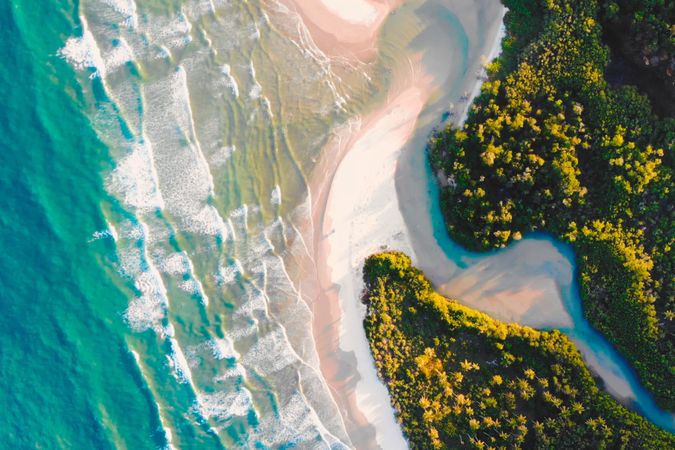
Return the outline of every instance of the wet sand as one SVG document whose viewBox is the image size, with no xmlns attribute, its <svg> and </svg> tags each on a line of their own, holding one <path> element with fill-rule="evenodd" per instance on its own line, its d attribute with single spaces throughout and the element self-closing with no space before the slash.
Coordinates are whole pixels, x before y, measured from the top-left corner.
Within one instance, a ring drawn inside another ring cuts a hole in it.
<svg viewBox="0 0 675 450">
<path fill-rule="evenodd" d="M 365 309 L 361 302 L 363 262 L 368 255 L 386 248 L 404 250 L 416 259 L 418 252 L 405 213 L 407 199 L 399 194 L 402 155 L 422 155 L 426 139 L 446 108 L 479 82 L 476 73 L 497 43 L 503 9 L 497 1 L 486 0 L 477 2 L 466 0 L 425 2 L 417 12 L 426 19 L 425 27 L 411 43 L 407 57 L 397 64 L 385 104 L 363 118 L 356 119 L 344 127 L 322 153 L 324 157 L 316 168 L 311 180 L 311 233 L 305 232 L 306 240 L 312 241 L 318 289 L 310 302 L 314 314 L 313 329 L 322 371 L 342 412 L 344 422 L 355 448 L 407 449 L 407 444 L 396 421 L 386 388 L 378 379 L 362 324 Z M 430 220 L 425 200 L 414 213 L 423 225 Z M 414 192 L 427 186 L 416 174 L 405 182 Z M 421 240 L 430 240 L 428 247 L 434 246 L 433 235 L 422 235 Z"/>
<path fill-rule="evenodd" d="M 503 30 L 501 23 L 505 9 L 495 0 L 430 0 L 419 4 L 415 13 L 424 18 L 424 28 L 410 44 L 405 59 L 397 62 L 386 102 L 376 110 L 341 127 L 325 150 L 310 182 L 311 221 L 302 229 L 311 250 L 311 264 L 304 294 L 313 312 L 313 331 L 321 369 L 342 416 L 352 446 L 359 449 L 380 448 L 389 450 L 408 447 L 394 413 L 386 387 L 379 381 L 362 324 L 366 309 L 361 303 L 363 262 L 368 255 L 386 249 L 401 250 L 410 255 L 415 265 L 422 269 L 441 293 L 503 321 L 543 328 L 569 329 L 576 326 L 570 314 L 569 295 L 575 273 L 569 257 L 550 239 L 528 238 L 492 255 L 477 255 L 460 248 L 448 238 L 437 207 L 431 204 L 438 199 L 435 182 L 428 169 L 424 149 L 432 131 L 453 122 L 460 124 L 465 120 L 473 98 L 479 93 L 483 75 L 482 66 L 498 54 Z M 365 60 L 377 53 L 374 45 L 386 14 L 383 3 L 348 1 L 342 11 L 337 0 L 308 4 L 300 0 L 287 0 L 299 6 L 319 47 L 330 55 Z M 590 369 L 601 375 L 611 393 L 620 398 L 631 398 L 629 386 L 616 368 L 578 342 Z M 364 32 L 359 36 L 339 27 L 344 20 Z M 335 22 L 318 20 L 326 13 L 339 15 Z M 450 115 L 449 123 L 441 124 L 439 118 Z"/>
<path fill-rule="evenodd" d="M 315 45 L 325 54 L 330 57 L 343 57 L 350 60 L 369 61 L 373 59 L 377 52 L 377 41 L 379 32 L 383 23 L 390 12 L 403 2 L 403 0 L 278 0 L 284 5 L 299 14 L 310 33 Z"/>
<path fill-rule="evenodd" d="M 364 127 L 340 165 L 327 196 L 322 220 L 318 221 L 317 261 L 327 263 L 320 272 L 321 284 L 327 294 L 323 302 L 317 305 L 315 316 L 319 322 L 329 310 L 334 311 L 328 335 L 332 337 L 332 347 L 319 352 L 322 358 L 336 359 L 335 363 L 350 372 L 358 374 L 354 388 L 350 390 L 351 402 L 376 429 L 376 440 L 379 447 L 385 449 L 406 448 L 400 427 L 396 424 L 386 388 L 377 377 L 362 323 L 365 311 L 359 300 L 362 289 L 361 266 L 364 259 L 381 245 L 401 245 L 405 235 L 399 234 L 392 216 L 397 204 L 393 184 L 383 185 L 377 182 L 383 179 L 393 179 L 396 158 L 389 149 L 400 147 L 414 130 L 415 120 L 429 92 L 427 83 L 420 80 L 397 95 L 380 111 L 364 122 Z M 358 203 L 355 198 L 369 199 L 371 204 L 380 205 L 377 211 L 364 211 L 357 207 Z"/>
<path fill-rule="evenodd" d="M 354 448 L 407 449 L 407 444 L 396 421 L 386 388 L 378 379 L 362 323 L 366 308 L 361 303 L 363 261 L 371 254 L 388 248 L 406 252 L 443 294 L 504 321 L 544 328 L 569 328 L 574 324 L 560 294 L 560 287 L 572 283 L 573 268 L 553 244 L 546 240 L 525 240 L 487 259 L 441 241 L 449 241 L 430 213 L 434 180 L 429 176 L 424 148 L 433 130 L 453 122 L 462 124 L 482 81 L 482 66 L 498 54 L 502 35 L 501 20 L 505 9 L 495 0 L 432 0 L 418 4 L 414 13 L 424 20 L 424 27 L 409 45 L 406 57 L 397 62 L 385 103 L 364 117 L 356 117 L 335 132 L 310 180 L 311 221 L 302 230 L 311 252 L 303 293 L 313 312 L 313 332 L 322 373 L 328 383 Z M 348 2 L 288 0 L 304 19 L 317 46 L 329 56 L 359 60 L 371 59 L 377 52 L 375 46 L 380 29 L 393 4 L 352 0 Z M 440 124 L 440 117 L 450 114 L 450 123 Z"/>
</svg>

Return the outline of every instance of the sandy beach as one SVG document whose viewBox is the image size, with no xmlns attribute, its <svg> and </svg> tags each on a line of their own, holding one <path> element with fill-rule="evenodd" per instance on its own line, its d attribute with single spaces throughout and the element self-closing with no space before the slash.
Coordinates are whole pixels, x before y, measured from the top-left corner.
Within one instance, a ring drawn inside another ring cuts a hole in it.
<svg viewBox="0 0 675 450">
<path fill-rule="evenodd" d="M 84 421 L 58 420 L 47 430 L 39 421 L 44 402 L 26 402 L 26 417 L 39 418 L 27 425 L 20 420 L 10 427 L 19 448 L 27 436 L 42 436 L 48 448 L 54 434 L 82 448 L 102 446 L 137 448 L 151 443 L 157 447 L 409 449 L 385 383 L 379 379 L 363 325 L 363 265 L 368 255 L 385 250 L 403 250 L 429 277 L 438 291 L 499 319 L 543 328 L 559 327 L 578 343 L 588 365 L 604 379 L 611 393 L 660 414 L 656 406 L 638 402 L 649 397 L 623 358 L 584 320 L 574 278 L 575 262 L 572 250 L 551 237 L 529 236 L 499 252 L 472 255 L 449 240 L 441 215 L 435 177 L 428 168 L 425 148 L 434 130 L 464 121 L 485 76 L 484 65 L 499 52 L 504 9 L 499 0 L 259 0 L 235 2 L 184 0 L 123 8 L 109 0 L 65 5 L 49 27 L 33 27 L 38 34 L 16 33 L 27 72 L 36 72 L 24 84 L 47 87 L 45 92 L 17 87 L 16 104 L 35 93 L 38 109 L 26 107 L 26 118 L 61 111 L 75 112 L 74 129 L 46 123 L 34 134 L 36 168 L 22 192 L 35 192 L 35 205 L 50 213 L 47 248 L 86 249 L 75 253 L 91 263 L 73 265 L 69 252 L 56 254 L 54 271 L 43 274 L 42 297 L 76 265 L 84 267 L 43 318 L 37 318 L 35 329 L 54 329 L 56 338 L 36 347 L 50 357 L 30 367 L 37 376 L 50 373 L 49 366 L 62 367 L 62 381 L 44 387 L 53 411 L 72 404 Z M 54 141 L 75 178 L 48 175 Z M 32 383 L 22 381 L 23 351 L 15 366 L 20 396 L 33 400 Z M 89 343 L 90 329 L 74 320 L 103 329 L 89 350 L 57 342 Z M 18 282 L 19 300 L 31 304 L 34 283 L 29 279 Z M 43 268 L 42 253 L 33 252 L 19 266 Z M 84 390 L 70 390 L 72 370 L 82 370 Z M 53 207 L 54 194 L 73 201 L 73 212 Z M 37 223 L 33 214 L 18 214 L 16 224 Z M 67 149 L 92 148 L 85 160 Z M 89 307 L 75 318 L 72 313 L 85 298 Z M 31 21 L 19 13 L 15 23 L 30 29 Z M 70 213 L 85 212 L 70 231 Z M 106 358 L 118 362 L 106 371 Z M 81 182 L 93 189 L 74 189 Z"/>
<path fill-rule="evenodd" d="M 335 132 L 310 180 L 310 223 L 303 228 L 304 241 L 311 242 L 311 263 L 307 263 L 307 273 L 312 273 L 302 288 L 313 313 L 313 332 L 322 372 L 340 411 L 347 432 L 355 448 L 403 449 L 408 447 L 394 413 L 386 387 L 379 381 L 362 324 L 366 307 L 361 303 L 363 262 L 370 254 L 387 249 L 402 250 L 426 273 L 439 292 L 501 320 L 535 327 L 569 329 L 575 327 L 563 290 L 568 291 L 573 283 L 574 270 L 569 258 L 550 239 L 526 239 L 492 255 L 473 255 L 450 241 L 441 219 L 430 214 L 438 198 L 435 183 L 427 166 L 424 148 L 434 130 L 452 123 L 459 124 L 466 120 L 472 100 L 479 94 L 484 73 L 483 66 L 499 54 L 504 30 L 502 23 L 504 8 L 495 0 L 438 0 L 425 2 L 415 13 L 424 17 L 424 27 L 393 71 L 392 82 L 385 103 L 366 116 L 353 118 Z M 319 48 L 327 54 L 366 60 L 375 54 L 378 31 L 395 2 L 321 0 L 317 2 L 286 0 L 298 8 Z M 630 389 L 615 367 L 577 341 L 589 367 L 603 378 L 610 391 L 619 398 L 630 398 Z M 441 124 L 441 117 L 449 117 L 448 122 Z"/>
<path fill-rule="evenodd" d="M 384 249 L 402 250 L 426 273 L 439 292 L 498 319 L 539 328 L 574 328 L 574 323 L 560 290 L 572 286 L 574 270 L 569 259 L 548 239 L 526 239 L 490 256 L 471 254 L 450 241 L 439 218 L 430 214 L 438 195 L 426 164 L 425 145 L 434 129 L 466 120 L 471 102 L 480 91 L 484 65 L 498 55 L 503 34 L 503 8 L 496 0 L 425 1 L 415 12 L 425 24 L 392 70 L 393 74 L 385 102 L 363 117 L 355 117 L 334 131 L 334 137 L 324 150 L 310 181 L 310 221 L 301 227 L 311 255 L 304 263 L 303 295 L 313 312 L 312 327 L 321 370 L 341 414 L 351 445 L 360 449 L 399 449 L 408 447 L 396 418 L 385 386 L 379 381 L 362 324 L 365 308 L 361 303 L 363 262 L 369 255 Z M 391 2 L 323 0 L 319 2 L 287 0 L 303 19 L 315 43 L 328 56 L 364 61 L 377 55 L 376 44 L 380 28 L 395 4 Z M 626 382 L 581 344 L 589 366 L 605 380 L 611 392 L 620 397 L 631 397 Z M 449 117 L 448 122 L 440 123 L 443 116 Z"/>
<path fill-rule="evenodd" d="M 305 233 L 313 248 L 317 282 L 314 293 L 311 282 L 307 282 L 304 291 L 310 301 L 314 317 L 313 329 L 322 372 L 331 388 L 355 448 L 399 449 L 408 447 L 396 420 L 386 388 L 378 379 L 362 324 L 365 309 L 360 300 L 362 288 L 362 265 L 367 256 L 385 248 L 404 250 L 416 260 L 418 252 L 405 216 L 406 207 L 398 191 L 400 160 L 404 154 L 424 155 L 424 145 L 433 127 L 438 125 L 442 113 L 466 91 L 474 91 L 482 64 L 499 46 L 499 32 L 503 10 L 499 2 L 483 0 L 478 7 L 467 0 L 458 2 L 440 1 L 425 5 L 428 24 L 415 40 L 415 46 L 394 70 L 393 81 L 384 105 L 362 118 L 356 118 L 337 132 L 312 176 L 311 189 L 311 231 Z M 358 24 L 353 6 L 356 2 L 345 2 L 341 15 L 336 12 L 338 1 L 302 5 L 301 15 L 315 24 L 322 23 L 314 14 L 335 13 L 341 21 L 350 18 L 354 27 L 371 26 L 363 36 L 372 39 L 383 19 L 373 13 L 374 9 L 362 8 Z M 451 25 L 438 12 L 453 12 L 463 27 L 451 34 Z M 423 227 L 428 221 L 427 201 L 417 206 L 425 211 L 415 211 Z M 464 53 L 457 45 L 468 33 L 475 45 Z M 321 41 L 326 36 L 309 26 L 321 49 L 333 41 Z M 411 190 L 425 189 L 426 183 L 416 178 L 408 179 Z M 434 246 L 433 235 L 428 233 L 420 238 Z M 351 35 L 342 43 L 351 45 L 356 41 L 355 36 Z M 445 255 L 435 255 L 443 264 Z"/>
<path fill-rule="evenodd" d="M 344 57 L 352 60 L 367 61 L 372 60 L 377 51 L 377 37 L 383 22 L 392 10 L 404 0 L 278 0 L 285 6 L 298 13 L 310 33 L 315 45 L 325 54 L 329 57 Z"/>
<path fill-rule="evenodd" d="M 365 311 L 359 300 L 363 285 L 360 270 L 363 260 L 381 246 L 406 247 L 406 238 L 392 217 L 397 205 L 393 184 L 379 183 L 384 179 L 393 179 L 397 155 L 389 149 L 401 146 L 413 131 L 416 119 L 429 92 L 429 84 L 421 78 L 391 100 L 383 110 L 364 122 L 364 127 L 342 161 L 331 185 L 322 219 L 318 223 L 317 262 L 327 263 L 320 272 L 320 283 L 327 295 L 315 310 L 315 318 L 319 321 L 326 317 L 328 310 L 333 311 L 329 335 L 333 336 L 333 349 L 325 348 L 320 353 L 323 359 L 345 354 L 338 363 L 344 369 L 346 363 L 359 377 L 350 394 L 350 406 L 357 409 L 376 430 L 376 446 L 385 449 L 407 448 L 401 430 L 396 423 L 385 386 L 378 380 L 362 324 Z M 359 209 L 356 197 L 367 196 L 369 205 L 377 205 L 377 211 Z M 334 311 L 335 305 L 339 305 L 338 311 Z"/>
</svg>

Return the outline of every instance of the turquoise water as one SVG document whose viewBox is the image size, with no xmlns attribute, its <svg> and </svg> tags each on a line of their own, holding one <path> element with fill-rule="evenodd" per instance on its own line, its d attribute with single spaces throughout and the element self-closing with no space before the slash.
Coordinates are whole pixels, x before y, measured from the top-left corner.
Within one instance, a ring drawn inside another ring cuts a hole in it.
<svg viewBox="0 0 675 450">
<path fill-rule="evenodd" d="M 0 3 L 3 65 L 0 70 L 2 148 L 0 154 L 0 299 L 0 442 L 0 448 L 200 448 L 345 448 L 355 444 L 319 371 L 309 325 L 311 319 L 300 269 L 311 253 L 300 234 L 308 211 L 307 183 L 325 142 L 353 116 L 371 109 L 386 94 L 390 66 L 424 26 L 422 1 L 412 2 L 391 20 L 404 32 L 386 34 L 381 59 L 367 66 L 330 63 L 303 39 L 296 16 L 256 2 L 211 0 L 134 2 L 130 0 L 41 1 L 15 0 Z M 462 28 L 452 15 L 447 23 Z M 456 44 L 461 51 L 468 44 L 460 39 Z"/>
<path fill-rule="evenodd" d="M 621 393 L 609 392 L 621 396 L 620 400 L 629 407 L 665 430 L 675 433 L 675 414 L 660 408 L 655 402 L 653 397 L 641 384 L 634 370 L 627 361 L 608 341 L 604 336 L 590 326 L 583 313 L 576 270 L 576 258 L 571 246 L 561 242 L 546 233 L 532 233 L 524 237 L 521 242 L 514 243 L 509 248 L 483 253 L 470 252 L 451 240 L 448 236 L 440 206 L 438 188 L 429 163 L 425 160 L 425 170 L 427 175 L 430 210 L 434 236 L 439 246 L 448 259 L 459 268 L 465 270 L 497 256 L 501 253 L 513 251 L 519 246 L 534 242 L 541 242 L 551 245 L 567 264 L 553 263 L 539 269 L 554 279 L 565 308 L 571 317 L 572 327 L 559 328 L 577 345 L 585 361 L 592 361 L 602 368 L 602 372 L 595 374 L 602 379 L 608 378 L 621 380 Z M 558 271 L 565 266 L 571 268 L 573 276 L 569 277 Z"/>
<path fill-rule="evenodd" d="M 329 66 L 327 60 L 300 39 L 296 17 L 281 10 L 271 19 L 259 4 L 221 1 L 145 2 L 137 7 L 132 1 L 36 2 L 17 1 L 0 6 L 3 40 L 2 94 L 1 231 L 0 285 L 2 289 L 1 382 L 0 448 L 344 448 L 352 445 L 332 396 L 320 373 L 311 334 L 311 313 L 298 286 L 303 273 L 286 262 L 307 258 L 299 232 L 307 212 L 307 178 L 333 128 L 378 99 L 387 81 L 381 67 Z"/>
<path fill-rule="evenodd" d="M 0 70 L 2 149 L 0 153 L 0 247 L 3 253 L 0 262 L 1 311 L 0 318 L 0 393 L 0 448 L 156 448 L 165 444 L 152 399 L 124 339 L 125 324 L 118 319 L 128 300 L 113 282 L 104 267 L 109 266 L 109 242 L 86 243 L 92 232 L 105 226 L 100 206 L 106 197 L 99 174 L 106 165 L 105 147 L 98 141 L 82 112 L 82 101 L 72 68 L 55 54 L 74 27 L 73 4 L 65 2 L 1 2 L 0 7 L 3 64 Z"/>
<path fill-rule="evenodd" d="M 0 4 L 3 49 L 1 122 L 3 137 L 0 170 L 2 220 L 0 274 L 2 297 L 0 366 L 2 370 L 0 437 L 1 448 L 165 448 L 172 442 L 179 448 L 230 448 L 232 441 L 244 446 L 265 448 L 276 441 L 268 434 L 251 438 L 254 429 L 279 436 L 287 446 L 324 439 L 315 421 L 308 420 L 311 409 L 303 404 L 286 401 L 274 384 L 296 376 L 292 370 L 277 377 L 260 375 L 253 366 L 247 377 L 236 374 L 235 350 L 228 351 L 222 332 L 223 311 L 232 310 L 239 302 L 224 296 L 224 307 L 208 315 L 202 306 L 209 286 L 203 288 L 193 281 L 202 266 L 183 267 L 185 261 L 178 258 L 178 269 L 166 269 L 178 279 L 170 298 L 178 304 L 171 319 L 162 304 L 156 308 L 161 317 L 134 317 L 129 300 L 152 301 L 163 294 L 150 276 L 154 255 L 148 255 L 148 225 L 142 225 L 139 216 L 115 195 L 112 177 L 120 149 L 105 141 L 105 128 L 117 129 L 131 141 L 134 124 L 118 113 L 121 103 L 110 100 L 112 81 L 106 87 L 101 77 L 89 77 L 95 68 L 85 66 L 78 72 L 61 53 L 68 39 L 83 33 L 82 13 L 87 8 L 77 2 L 18 2 Z M 203 383 L 197 392 L 186 361 L 210 357 L 201 375 L 210 378 L 233 370 L 232 380 Z M 180 256 L 200 244 L 192 234 L 169 231 L 161 244 Z M 157 220 L 173 231 L 179 219 L 148 209 L 148 221 Z M 283 245 L 271 229 L 266 238 L 255 236 L 241 245 Z M 246 280 L 231 288 L 241 295 L 254 295 L 255 281 Z M 227 192 L 238 200 L 257 187 L 243 184 Z M 286 357 L 289 368 L 295 364 L 282 348 L 271 348 L 270 358 Z M 125 62 L 127 77 L 138 80 L 138 66 Z M 218 264 L 236 261 L 235 250 L 225 252 Z M 225 246 L 217 234 L 208 244 L 217 249 Z M 284 195 L 292 195 L 298 176 L 285 187 Z M 263 338 L 274 325 L 270 323 L 260 331 Z M 263 186 L 265 199 L 275 189 Z M 139 103 L 137 112 L 155 105 Z M 280 150 L 278 170 L 286 164 Z M 246 392 L 257 402 L 255 410 L 246 396 Z M 197 341 L 175 337 L 183 332 Z M 261 425 L 269 409 L 267 429 Z M 178 339 L 190 354 L 184 357 Z M 259 279 L 276 275 L 271 269 Z M 264 210 L 259 216 L 280 214 Z M 213 291 L 217 290 L 215 278 L 210 278 Z M 257 255 L 264 262 L 266 248 Z M 219 382 L 228 388 L 214 390 Z M 263 322 L 263 316 L 247 319 Z"/>
</svg>

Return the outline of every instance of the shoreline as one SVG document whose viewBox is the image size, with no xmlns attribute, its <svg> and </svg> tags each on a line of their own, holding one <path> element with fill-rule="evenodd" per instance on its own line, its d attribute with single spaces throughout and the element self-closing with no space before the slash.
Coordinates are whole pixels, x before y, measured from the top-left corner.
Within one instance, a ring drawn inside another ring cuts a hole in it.
<svg viewBox="0 0 675 450">
<path fill-rule="evenodd" d="M 360 296 L 362 280 L 360 272 L 341 271 L 343 261 L 350 264 L 354 259 L 335 250 L 351 248 L 340 244 L 341 233 L 337 231 L 345 221 L 336 211 L 352 212 L 351 207 L 335 207 L 336 198 L 350 202 L 349 197 L 343 196 L 345 180 L 348 187 L 354 172 L 350 162 L 358 162 L 354 155 L 367 151 L 372 140 L 390 139 L 393 148 L 400 147 L 414 130 L 415 120 L 431 90 L 430 77 L 421 76 L 396 84 L 401 87 L 391 92 L 387 103 L 365 117 L 351 120 L 344 128 L 338 131 L 323 153 L 323 157 L 314 172 L 310 186 L 311 220 L 303 231 L 305 241 L 311 241 L 313 267 L 307 267 L 316 278 L 304 284 L 314 293 L 307 295 L 313 315 L 313 334 L 322 372 L 337 404 L 350 437 L 356 444 L 356 448 L 380 448 L 387 449 L 408 448 L 400 426 L 396 422 L 386 386 L 377 377 L 362 322 L 365 309 L 361 309 Z M 380 178 L 392 179 L 395 159 L 390 158 L 389 163 L 382 165 L 384 170 L 391 169 Z M 398 73 L 411 74 L 410 66 L 405 66 Z M 371 155 L 376 162 L 386 155 Z M 354 260 L 363 262 L 367 253 Z M 392 182 L 390 194 L 395 196 Z M 387 150 L 387 146 L 379 146 L 380 150 Z"/>
<path fill-rule="evenodd" d="M 377 53 L 377 41 L 379 32 L 383 23 L 387 17 L 404 0 L 346 0 L 342 3 L 338 0 L 276 0 L 281 4 L 298 14 L 304 24 L 307 28 L 315 45 L 328 57 L 368 62 L 374 59 Z"/>
<path fill-rule="evenodd" d="M 573 285 L 574 267 L 555 243 L 547 239 L 528 238 L 486 258 L 462 249 L 448 238 L 442 218 L 433 216 L 437 194 L 436 177 L 428 169 L 424 149 L 433 130 L 448 123 L 438 121 L 462 93 L 461 109 L 451 106 L 456 126 L 463 124 L 484 80 L 483 66 L 499 55 L 505 31 L 503 16 L 506 10 L 487 1 L 476 7 L 482 12 L 474 23 L 488 26 L 472 30 L 482 34 L 467 54 L 465 70 L 454 79 L 420 51 L 396 71 L 386 103 L 372 113 L 348 123 L 322 153 L 322 160 L 310 183 L 312 224 L 311 231 L 318 291 L 310 303 L 313 314 L 313 330 L 322 373 L 342 414 L 347 433 L 358 448 L 408 448 L 386 387 L 378 378 L 363 325 L 365 306 L 360 303 L 363 284 L 361 269 L 367 256 L 382 250 L 399 250 L 408 254 L 415 265 L 425 272 L 439 292 L 498 320 L 539 328 L 571 329 L 575 326 L 564 291 Z M 589 369 L 605 381 L 606 389 L 617 397 L 629 398 L 626 381 L 606 369 L 592 352 L 577 342 Z M 431 56 L 451 62 L 458 58 L 442 53 L 446 48 L 431 41 L 429 48 Z"/>
<path fill-rule="evenodd" d="M 386 103 L 365 117 L 349 122 L 322 153 L 322 159 L 312 175 L 310 186 L 311 218 L 310 230 L 305 230 L 306 239 L 312 242 L 316 289 L 309 302 L 313 313 L 313 332 L 321 370 L 340 410 L 348 433 L 356 448 L 378 448 L 389 449 L 408 448 L 385 385 L 378 378 L 363 325 L 365 307 L 360 301 L 363 283 L 361 270 L 366 257 L 385 248 L 403 250 L 413 256 L 417 253 L 412 237 L 416 233 L 405 221 L 403 200 L 397 192 L 401 154 L 421 154 L 429 135 L 450 99 L 465 91 L 479 92 L 482 81 L 471 74 L 482 67 L 480 56 L 487 57 L 500 48 L 503 7 L 497 1 L 481 0 L 479 7 L 466 0 L 468 15 L 460 18 L 471 33 L 476 46 L 466 55 L 453 47 L 454 41 L 437 42 L 435 33 L 441 30 L 443 39 L 458 39 L 442 28 L 447 24 L 439 20 L 431 35 L 425 36 L 430 52 L 411 52 L 407 61 L 402 61 L 396 70 Z M 435 6 L 460 14 L 463 5 L 441 0 Z M 450 58 L 458 63 L 439 66 L 433 62 L 441 58 Z M 424 190 L 426 182 L 417 186 Z"/>
<path fill-rule="evenodd" d="M 331 359 L 344 352 L 354 355 L 349 361 L 342 359 L 341 364 L 348 363 L 359 377 L 350 393 L 350 406 L 359 410 L 370 425 L 375 426 L 375 439 L 379 447 L 385 449 L 408 448 L 395 416 L 386 387 L 378 378 L 366 336 L 362 325 L 365 309 L 359 300 L 363 285 L 360 268 L 366 257 L 381 245 L 406 246 L 405 238 L 393 228 L 389 230 L 387 239 L 376 238 L 371 241 L 376 248 L 353 242 L 345 243 L 352 238 L 350 234 L 358 228 L 363 241 L 374 235 L 372 227 L 393 219 L 391 205 L 378 212 L 377 222 L 373 222 L 369 214 L 361 215 L 350 208 L 353 196 L 363 192 L 355 182 L 354 175 L 358 173 L 360 180 L 368 180 L 371 174 L 375 179 L 392 178 L 396 159 L 387 154 L 386 143 L 393 148 L 403 143 L 413 131 L 417 115 L 424 104 L 425 87 L 412 85 L 396 96 L 363 127 L 359 137 L 341 162 L 326 198 L 325 208 L 321 215 L 323 220 L 317 221 L 317 235 L 321 237 L 317 243 L 317 261 L 325 262 L 320 271 L 321 285 L 326 293 L 325 302 L 317 305 L 315 317 L 318 323 L 331 310 L 332 324 L 330 332 L 334 345 L 332 349 L 324 349 L 322 359 Z M 377 203 L 387 204 L 387 197 L 394 195 L 392 183 L 388 190 L 386 186 L 375 186 Z M 369 221 L 371 226 L 358 222 L 360 216 Z M 384 144 L 370 147 L 374 140 Z M 362 156 L 367 157 L 367 164 L 363 164 Z"/>
</svg>

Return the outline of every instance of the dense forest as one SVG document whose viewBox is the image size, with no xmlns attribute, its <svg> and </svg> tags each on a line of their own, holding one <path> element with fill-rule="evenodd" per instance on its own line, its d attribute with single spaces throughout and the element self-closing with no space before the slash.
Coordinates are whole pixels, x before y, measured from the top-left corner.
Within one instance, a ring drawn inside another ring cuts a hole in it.
<svg viewBox="0 0 675 450">
<path fill-rule="evenodd" d="M 437 294 L 423 274 L 411 265 L 410 259 L 402 253 L 385 253 L 369 257 L 364 268 L 366 316 L 364 324 L 379 375 L 386 383 L 403 428 L 412 449 L 454 449 L 458 448 L 493 449 L 658 449 L 675 448 L 675 437 L 629 411 L 599 390 L 571 341 L 559 331 L 543 332 L 514 324 L 504 324 Z"/>
<path fill-rule="evenodd" d="M 507 30 L 502 56 L 488 66 L 488 77 L 462 129 L 449 128 L 437 134 L 429 144 L 430 159 L 441 184 L 441 204 L 450 236 L 475 251 L 504 246 L 534 230 L 547 231 L 574 245 L 584 311 L 591 324 L 609 338 L 634 366 L 645 386 L 654 393 L 658 404 L 675 411 L 675 258 L 675 185 L 673 179 L 675 124 L 670 103 L 656 115 L 649 98 L 635 87 L 608 81 L 612 58 L 624 58 L 649 78 L 652 89 L 646 94 L 664 97 L 673 93 L 673 63 L 675 2 L 615 0 L 503 0 L 509 10 L 505 18 Z"/>
<path fill-rule="evenodd" d="M 675 2 L 664 0 L 621 0 L 600 2 L 600 17 L 603 28 L 603 37 L 610 45 L 612 56 L 608 73 L 610 82 L 620 84 L 631 83 L 637 85 L 648 94 L 655 108 L 660 114 L 673 116 L 675 112 Z"/>
</svg>

